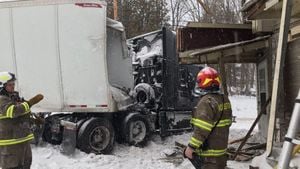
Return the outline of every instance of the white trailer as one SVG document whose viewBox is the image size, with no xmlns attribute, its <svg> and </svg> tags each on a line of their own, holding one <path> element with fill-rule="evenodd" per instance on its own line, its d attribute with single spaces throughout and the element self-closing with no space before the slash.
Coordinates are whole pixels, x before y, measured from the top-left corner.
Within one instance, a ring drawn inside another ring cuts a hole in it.
<svg viewBox="0 0 300 169">
<path fill-rule="evenodd" d="M 131 67 L 131 59 L 128 55 L 124 30 L 121 23 L 106 18 L 106 2 L 101 0 L 22 0 L 18 1 L 0 2 L 0 71 L 7 71 L 15 73 L 17 77 L 17 88 L 21 96 L 28 99 L 38 93 L 42 93 L 46 97 L 41 103 L 31 109 L 35 112 L 58 112 L 57 115 L 48 117 L 43 138 L 51 143 L 61 143 L 63 139 L 61 121 L 70 122 L 76 126 L 76 133 L 77 147 L 86 152 L 105 153 L 111 152 L 115 138 L 122 138 L 131 143 L 143 143 L 150 129 L 150 123 L 155 121 L 152 115 L 129 111 L 133 101 L 128 93 L 133 87 L 133 79 Z M 72 112 L 67 114 L 61 112 Z"/>
</svg>

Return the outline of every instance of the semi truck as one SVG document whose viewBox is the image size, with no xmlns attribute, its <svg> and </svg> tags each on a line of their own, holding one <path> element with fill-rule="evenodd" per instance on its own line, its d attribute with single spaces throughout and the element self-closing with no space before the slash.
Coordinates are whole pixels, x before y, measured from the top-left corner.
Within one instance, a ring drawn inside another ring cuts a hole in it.
<svg viewBox="0 0 300 169">
<path fill-rule="evenodd" d="M 45 118 L 42 136 L 44 140 L 53 144 L 63 144 L 68 146 L 72 145 L 87 153 L 110 153 L 113 148 L 115 141 L 125 142 L 132 145 L 143 145 L 148 139 L 151 133 L 158 132 L 163 136 L 175 131 L 181 131 L 189 128 L 189 116 L 194 105 L 197 101 L 197 96 L 193 94 L 193 77 L 202 66 L 179 66 L 176 54 L 176 35 L 166 28 L 156 32 L 134 38 L 126 41 L 125 30 L 121 23 L 106 17 L 106 2 L 101 0 L 18 0 L 14 1 L 0 2 L 0 71 L 7 71 L 15 73 L 17 77 L 17 91 L 26 99 L 38 93 L 44 94 L 44 101 L 31 108 L 32 112 L 42 113 Z M 160 42 L 160 51 L 155 53 L 151 51 L 143 51 L 145 47 L 149 49 L 154 42 Z M 175 116 L 180 116 L 179 120 L 175 120 Z"/>
</svg>

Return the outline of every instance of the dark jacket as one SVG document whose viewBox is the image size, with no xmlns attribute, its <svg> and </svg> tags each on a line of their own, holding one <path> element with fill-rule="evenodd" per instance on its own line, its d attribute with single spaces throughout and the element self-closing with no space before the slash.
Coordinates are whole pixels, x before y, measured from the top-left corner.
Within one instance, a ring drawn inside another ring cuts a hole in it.
<svg viewBox="0 0 300 169">
<path fill-rule="evenodd" d="M 191 123 L 194 127 L 194 132 L 189 142 L 189 146 L 194 149 L 197 155 L 203 157 L 221 157 L 225 155 L 228 143 L 229 129 L 232 122 L 232 114 L 231 105 L 229 100 L 227 96 L 219 94 L 209 93 L 211 94 L 207 94 L 201 98 L 194 112 L 192 118 Z"/>
<path fill-rule="evenodd" d="M 25 101 L 21 102 L 19 102 L 11 96 L 4 95 L 0 95 L 0 146 L 5 146 L 18 144 L 30 141 L 34 138 L 33 134 L 31 133 L 30 126 L 30 108 L 29 104 Z"/>
</svg>

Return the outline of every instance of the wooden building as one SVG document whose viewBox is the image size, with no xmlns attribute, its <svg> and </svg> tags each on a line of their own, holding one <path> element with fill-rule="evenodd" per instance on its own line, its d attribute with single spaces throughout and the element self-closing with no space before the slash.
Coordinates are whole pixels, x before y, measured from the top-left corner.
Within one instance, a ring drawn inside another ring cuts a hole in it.
<svg viewBox="0 0 300 169">
<path fill-rule="evenodd" d="M 279 37 L 282 9 L 282 0 L 247 0 L 243 5 L 242 11 L 246 24 L 239 24 L 235 25 L 229 24 L 214 24 L 190 23 L 184 28 L 178 29 L 177 42 L 177 47 L 181 64 L 219 64 L 221 72 L 224 76 L 224 64 L 229 63 L 255 63 L 257 66 L 257 90 L 258 112 L 260 112 L 266 101 L 271 98 L 274 81 L 273 80 L 276 76 L 276 72 L 282 72 L 278 80 L 275 78 L 278 83 L 278 92 L 276 92 L 277 99 L 275 111 L 271 112 L 271 103 L 267 108 L 267 113 L 260 118 L 259 126 L 259 130 L 262 136 L 266 138 L 273 134 L 275 137 L 270 140 L 281 143 L 287 130 L 293 108 L 294 102 L 300 87 L 300 0 L 292 0 L 290 23 L 288 29 L 288 37 L 286 42 L 287 46 L 286 54 L 283 58 L 283 63 L 280 67 L 279 71 L 275 71 L 276 61 L 276 54 Z M 271 114 L 275 115 L 275 125 L 273 133 L 268 135 L 268 129 L 272 128 L 269 123 Z M 223 85 L 226 90 L 226 80 L 223 75 Z M 275 99 L 274 94 L 272 99 Z"/>
</svg>

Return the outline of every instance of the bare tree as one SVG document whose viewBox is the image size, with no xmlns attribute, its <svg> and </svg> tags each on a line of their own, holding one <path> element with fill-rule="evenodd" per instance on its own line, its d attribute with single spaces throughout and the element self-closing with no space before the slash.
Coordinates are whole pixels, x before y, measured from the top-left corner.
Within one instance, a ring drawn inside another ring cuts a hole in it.
<svg viewBox="0 0 300 169">
<path fill-rule="evenodd" d="M 185 18 L 190 21 L 202 22 L 213 23 L 241 23 L 242 21 L 242 17 L 239 11 L 240 11 L 241 7 L 241 1 L 231 0 L 184 0 L 183 3 L 185 7 L 188 12 Z"/>
<path fill-rule="evenodd" d="M 175 30 L 180 26 L 183 24 L 184 18 L 185 16 L 188 12 L 185 7 L 184 5 L 184 1 L 180 0 L 169 0 L 168 2 L 170 10 L 170 12 L 171 18 L 170 16 L 171 21 L 171 25 L 173 30 Z"/>
<path fill-rule="evenodd" d="M 137 35 L 160 29 L 163 25 L 167 23 L 168 19 L 167 15 L 168 11 L 165 0 L 118 0 L 119 4 L 119 15 L 118 17 L 125 27 L 127 36 L 129 38 Z M 111 17 L 113 16 L 113 0 L 107 0 L 108 6 L 108 16 Z"/>
<path fill-rule="evenodd" d="M 203 11 L 200 4 L 196 1 L 198 0 L 187 0 L 183 1 L 185 3 L 183 3 L 187 11 L 188 11 L 186 15 L 186 21 L 193 21 L 200 22 L 201 20 L 202 15 Z"/>
</svg>

